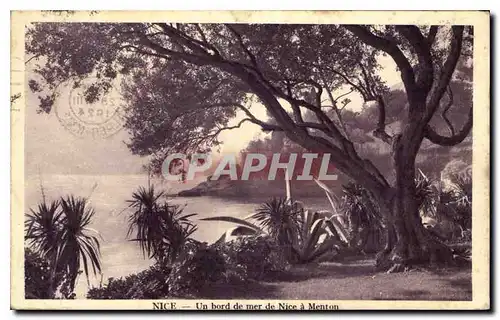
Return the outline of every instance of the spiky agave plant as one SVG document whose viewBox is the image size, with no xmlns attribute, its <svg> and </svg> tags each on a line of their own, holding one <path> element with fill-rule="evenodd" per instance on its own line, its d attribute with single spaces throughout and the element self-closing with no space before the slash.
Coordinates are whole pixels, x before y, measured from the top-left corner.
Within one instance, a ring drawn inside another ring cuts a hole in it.
<svg viewBox="0 0 500 320">
<path fill-rule="evenodd" d="M 342 246 L 342 242 L 336 237 L 328 232 L 329 231 L 326 217 L 325 219 L 320 212 L 305 210 L 301 211 L 300 227 L 299 232 L 293 240 L 292 249 L 297 263 L 309 263 L 319 258 L 332 249 L 338 249 Z"/>
<path fill-rule="evenodd" d="M 348 235 L 348 231 L 346 227 L 347 223 L 346 222 L 346 213 L 340 210 L 341 205 L 340 201 L 336 196 L 332 190 L 325 184 L 317 179 L 313 179 L 319 187 L 324 190 L 326 196 L 330 204 L 332 209 L 332 213 L 328 216 L 325 222 L 333 235 L 341 242 L 345 245 L 347 245 L 349 236 Z"/>
<path fill-rule="evenodd" d="M 79 197 L 75 197 L 71 195 L 61 199 L 60 201 L 63 217 L 61 224 L 57 257 L 57 265 L 67 271 L 70 276 L 70 289 L 74 290 L 76 279 L 80 270 L 81 264 L 83 264 L 83 270 L 86 276 L 88 285 L 90 285 L 89 276 L 89 269 L 92 268 L 94 275 L 101 272 L 99 233 L 95 230 L 89 227 L 92 219 L 95 214 L 95 210 L 88 205 L 88 199 Z"/>
</svg>

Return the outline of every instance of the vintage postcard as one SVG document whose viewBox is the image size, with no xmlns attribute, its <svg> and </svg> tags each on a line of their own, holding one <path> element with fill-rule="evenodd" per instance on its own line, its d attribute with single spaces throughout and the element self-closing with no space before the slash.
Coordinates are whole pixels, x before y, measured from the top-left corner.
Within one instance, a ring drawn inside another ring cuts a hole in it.
<svg viewBox="0 0 500 320">
<path fill-rule="evenodd" d="M 11 16 L 12 226 L 11 309 L 86 309 L 298 311 L 372 309 L 395 310 L 486 310 L 490 308 L 490 148 L 490 17 L 489 12 L 289 11 L 187 12 L 135 11 L 15 11 Z"/>
</svg>

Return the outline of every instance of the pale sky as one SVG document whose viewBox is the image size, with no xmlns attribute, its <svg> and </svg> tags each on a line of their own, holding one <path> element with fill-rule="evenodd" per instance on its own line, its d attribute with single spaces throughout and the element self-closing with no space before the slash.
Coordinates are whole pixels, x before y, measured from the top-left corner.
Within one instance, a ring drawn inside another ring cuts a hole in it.
<svg viewBox="0 0 500 320">
<path fill-rule="evenodd" d="M 53 110 L 50 114 L 37 114 L 38 104 L 37 95 L 26 88 L 26 171 L 27 175 L 40 173 L 45 174 L 131 174 L 140 172 L 142 164 L 146 164 L 147 160 L 131 154 L 124 142 L 129 138 L 126 130 L 121 130 L 117 134 L 107 138 L 77 137 L 64 128 Z M 238 129 L 222 132 L 219 139 L 224 143 L 221 149 L 223 153 L 238 152 L 245 147 L 254 138 L 264 136 L 259 126 L 246 122 Z M 382 56 L 381 61 L 384 66 L 381 75 L 388 85 L 393 86 L 401 82 L 399 75 L 394 64 L 390 58 Z M 251 108 L 256 117 L 262 120 L 266 120 L 266 111 L 262 105 L 254 104 Z M 69 97 L 68 92 L 63 91 L 54 108 L 63 109 L 67 107 Z M 352 101 L 347 107 L 353 109 L 360 109 L 362 105 L 361 97 L 352 94 L 348 96 Z M 245 115 L 240 110 L 236 116 L 229 125 L 236 125 Z"/>
</svg>

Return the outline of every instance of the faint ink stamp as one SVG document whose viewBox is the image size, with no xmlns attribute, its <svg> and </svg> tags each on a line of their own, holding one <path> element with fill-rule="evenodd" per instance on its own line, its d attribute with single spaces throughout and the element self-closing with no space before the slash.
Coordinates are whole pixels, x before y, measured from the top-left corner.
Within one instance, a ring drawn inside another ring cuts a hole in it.
<svg viewBox="0 0 500 320">
<path fill-rule="evenodd" d="M 60 122 L 64 128 L 74 135 L 81 138 L 90 137 L 94 139 L 104 139 L 112 136 L 121 130 L 125 121 L 123 111 L 123 107 L 119 91 L 113 86 L 109 92 L 96 101 L 92 103 L 87 102 L 84 95 L 85 90 L 96 80 L 93 79 L 83 80 L 79 87 L 71 87 L 67 93 L 67 103 L 58 104 L 56 107 L 56 114 Z"/>
</svg>

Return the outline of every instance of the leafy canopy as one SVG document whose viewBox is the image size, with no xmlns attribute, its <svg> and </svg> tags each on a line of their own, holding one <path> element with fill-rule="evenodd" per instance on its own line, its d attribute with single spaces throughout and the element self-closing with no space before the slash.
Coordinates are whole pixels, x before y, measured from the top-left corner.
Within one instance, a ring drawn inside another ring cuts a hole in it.
<svg viewBox="0 0 500 320">
<path fill-rule="evenodd" d="M 413 145 L 408 155 L 414 157 L 424 137 L 435 143 L 449 146 L 461 142 L 470 131 L 472 117 L 459 131 L 453 130 L 451 137 L 445 137 L 428 125 L 440 107 L 447 107 L 442 102 L 458 62 L 471 55 L 472 28 L 435 26 L 362 26 L 340 25 L 149 23 L 37 23 L 27 31 L 27 52 L 35 58 L 43 58 L 35 70 L 43 86 L 35 79 L 30 81 L 31 89 L 40 93 L 41 111 L 50 112 L 60 84 L 71 79 L 76 87 L 82 79 L 93 75 L 95 81 L 86 91 L 85 97 L 88 102 L 95 102 L 108 92 L 115 80 L 121 82 L 126 104 L 126 127 L 132 136 L 128 145 L 133 154 L 152 155 L 157 168 L 167 153 L 207 151 L 220 144 L 218 133 L 240 126 L 245 122 L 255 123 L 266 131 L 283 131 L 290 140 L 309 150 L 328 150 L 337 168 L 356 180 L 365 182 L 373 190 L 387 187 L 388 183 L 373 163 L 361 158 L 352 142 L 350 128 L 343 120 L 343 110 L 350 101 L 345 95 L 353 91 L 367 101 L 374 101 L 377 106 L 376 126 L 371 135 L 389 144 L 400 141 L 386 131 L 386 104 L 384 98 L 388 90 L 378 72 L 380 55 L 389 55 L 399 68 L 409 107 L 399 116 L 409 124 L 405 139 Z M 257 118 L 252 111 L 253 101 L 264 105 L 270 117 L 269 121 Z M 235 126 L 227 125 L 239 109 L 247 116 Z"/>
</svg>

